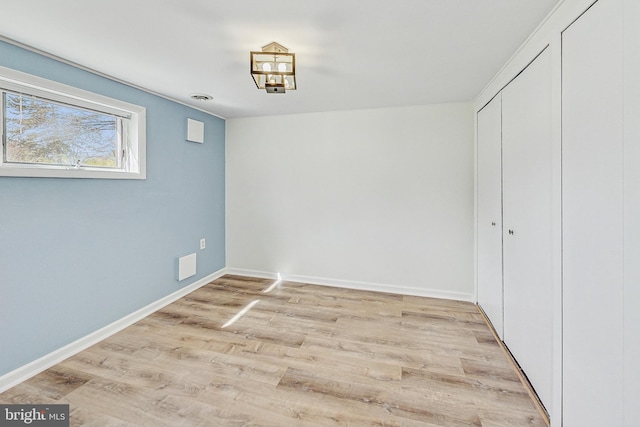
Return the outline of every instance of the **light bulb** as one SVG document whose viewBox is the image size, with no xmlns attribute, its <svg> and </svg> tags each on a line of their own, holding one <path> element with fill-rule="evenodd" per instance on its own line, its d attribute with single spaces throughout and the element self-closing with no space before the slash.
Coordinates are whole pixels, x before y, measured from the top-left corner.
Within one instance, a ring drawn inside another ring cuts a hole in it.
<svg viewBox="0 0 640 427">
<path fill-rule="evenodd" d="M 269 63 L 264 63 L 262 67 L 264 72 L 270 72 L 271 70 L 271 64 Z"/>
<path fill-rule="evenodd" d="M 278 71 L 281 72 L 286 72 L 287 68 L 286 64 L 284 63 L 279 63 L 278 66 Z"/>
</svg>

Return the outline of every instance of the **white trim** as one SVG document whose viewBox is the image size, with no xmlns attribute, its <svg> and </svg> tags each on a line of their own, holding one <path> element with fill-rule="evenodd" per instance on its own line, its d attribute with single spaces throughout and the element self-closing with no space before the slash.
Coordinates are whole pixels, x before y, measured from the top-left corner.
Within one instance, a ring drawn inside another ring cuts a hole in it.
<svg viewBox="0 0 640 427">
<path fill-rule="evenodd" d="M 355 281 L 298 275 L 234 268 L 227 268 L 226 273 L 236 275 L 277 280 L 280 278 L 284 281 L 295 282 L 352 289 L 379 292 L 444 299 L 473 302 L 475 297 L 474 292 L 467 293 L 424 288 L 420 288 L 401 286 L 397 285 Z"/>
<path fill-rule="evenodd" d="M 151 314 L 227 273 L 227 269 L 223 268 L 201 279 L 134 312 L 129 314 L 118 320 L 83 337 L 50 353 L 16 369 L 0 377 L 0 393 L 1 393 L 74 355 L 120 331 Z"/>
<path fill-rule="evenodd" d="M 256 278 L 269 279 L 278 280 L 278 273 L 269 272 L 257 270 L 253 270 L 237 268 L 231 268 L 227 267 L 226 273 L 230 275 L 234 275 L 241 276 Z M 284 280 L 284 277 L 280 277 Z"/>
</svg>

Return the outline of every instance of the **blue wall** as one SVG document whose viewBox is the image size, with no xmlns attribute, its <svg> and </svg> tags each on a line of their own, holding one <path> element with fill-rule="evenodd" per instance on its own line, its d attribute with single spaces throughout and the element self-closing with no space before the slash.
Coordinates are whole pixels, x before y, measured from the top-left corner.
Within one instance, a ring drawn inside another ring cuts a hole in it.
<svg viewBox="0 0 640 427">
<path fill-rule="evenodd" d="M 225 122 L 221 119 L 33 53 L 0 41 L 0 65 L 39 76 L 146 107 L 147 111 L 147 180 L 115 180 L 0 177 L 0 376 L 78 339 L 225 266 L 224 184 Z M 197 275 L 182 282 L 177 282 L 177 257 L 197 251 Z M 187 117 L 205 122 L 205 144 L 198 144 L 185 141 Z M 199 240 L 202 236 L 208 240 L 206 250 L 199 250 Z"/>
</svg>

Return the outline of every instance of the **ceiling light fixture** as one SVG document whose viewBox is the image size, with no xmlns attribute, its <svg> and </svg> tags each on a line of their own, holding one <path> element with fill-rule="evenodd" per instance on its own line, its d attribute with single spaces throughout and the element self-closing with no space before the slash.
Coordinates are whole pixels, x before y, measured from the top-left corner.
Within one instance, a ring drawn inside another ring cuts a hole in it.
<svg viewBox="0 0 640 427">
<path fill-rule="evenodd" d="M 276 42 L 272 42 L 262 47 L 262 51 L 250 51 L 251 69 L 251 74 L 258 89 L 266 89 L 267 93 L 284 93 L 288 90 L 297 90 L 295 75 L 295 53 L 288 53 L 288 49 Z"/>
</svg>

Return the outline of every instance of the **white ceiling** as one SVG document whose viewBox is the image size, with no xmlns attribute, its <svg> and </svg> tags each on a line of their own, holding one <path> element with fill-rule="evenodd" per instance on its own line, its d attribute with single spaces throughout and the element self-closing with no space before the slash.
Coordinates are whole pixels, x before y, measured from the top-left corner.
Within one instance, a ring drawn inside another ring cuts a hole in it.
<svg viewBox="0 0 640 427">
<path fill-rule="evenodd" d="M 473 100 L 559 0 L 281 0 L 262 1 L 250 0 L 0 0 L 2 15 L 0 35 L 226 118 L 235 117 L 398 106 L 467 101 Z M 296 54 L 298 90 L 280 94 L 269 94 L 256 88 L 249 73 L 249 51 L 258 49 L 272 41 L 280 42 Z M 188 96 L 196 91 L 213 95 L 213 102 L 192 101 Z"/>
</svg>

